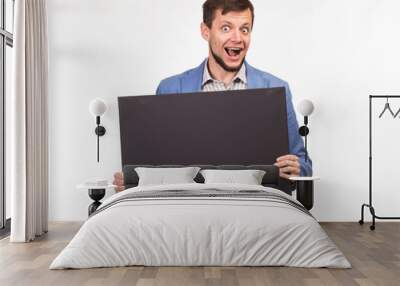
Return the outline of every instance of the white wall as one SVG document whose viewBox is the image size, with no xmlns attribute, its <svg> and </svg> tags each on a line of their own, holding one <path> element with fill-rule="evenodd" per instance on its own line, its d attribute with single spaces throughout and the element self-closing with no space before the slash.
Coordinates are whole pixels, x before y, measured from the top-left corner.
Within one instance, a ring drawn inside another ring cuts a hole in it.
<svg viewBox="0 0 400 286">
<path fill-rule="evenodd" d="M 112 179 L 112 174 L 121 167 L 117 100 L 118 96 L 154 94 L 159 80 L 198 65 L 207 56 L 207 44 L 201 39 L 199 31 L 202 0 L 189 1 L 179 0 L 117 0 L 48 0 L 50 55 L 50 220 L 82 220 L 86 218 L 89 199 L 86 191 L 77 191 L 74 186 L 88 178 L 101 177 Z M 303 1 L 281 0 L 253 0 L 256 10 L 256 22 L 248 61 L 255 66 L 283 78 L 290 83 L 295 103 L 304 97 L 315 101 L 316 110 L 310 119 L 311 136 L 309 140 L 310 152 L 314 162 L 314 172 L 322 178 L 316 185 L 314 214 L 320 221 L 353 221 L 359 219 L 360 204 L 368 199 L 368 95 L 379 93 L 400 94 L 400 54 L 399 19 L 400 2 L 395 0 L 313 0 Z M 399 215 L 400 193 L 397 187 L 399 151 L 399 120 L 381 119 L 376 125 L 374 152 L 376 156 L 374 194 L 378 215 Z M 87 105 L 95 96 L 105 99 L 110 108 L 102 120 L 108 132 L 101 140 L 101 164 L 96 163 L 94 120 L 89 114 Z M 378 101 L 375 116 L 383 107 L 385 101 Z M 396 110 L 400 107 L 400 100 L 392 103 Z"/>
</svg>

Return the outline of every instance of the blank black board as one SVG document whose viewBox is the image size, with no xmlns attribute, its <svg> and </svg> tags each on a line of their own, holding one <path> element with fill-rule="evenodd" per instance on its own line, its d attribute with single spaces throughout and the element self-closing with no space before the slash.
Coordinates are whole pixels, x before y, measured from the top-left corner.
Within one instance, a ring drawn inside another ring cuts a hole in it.
<svg viewBox="0 0 400 286">
<path fill-rule="evenodd" d="M 272 88 L 270 89 L 256 89 L 216 92 L 208 92 L 151 96 L 131 96 L 118 98 L 120 126 L 122 164 L 164 165 L 169 164 L 179 165 L 202 164 L 218 165 L 227 164 L 249 165 L 256 164 L 273 164 L 278 156 L 288 154 L 288 133 L 285 88 Z"/>
</svg>

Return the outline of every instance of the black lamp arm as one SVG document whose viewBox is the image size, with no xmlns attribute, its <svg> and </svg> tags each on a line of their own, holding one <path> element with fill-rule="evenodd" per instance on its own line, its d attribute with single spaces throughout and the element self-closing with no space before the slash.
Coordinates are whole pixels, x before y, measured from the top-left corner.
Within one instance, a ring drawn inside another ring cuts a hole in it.
<svg viewBox="0 0 400 286">
<path fill-rule="evenodd" d="M 305 160 L 307 163 L 308 159 L 307 140 L 307 136 L 309 133 L 309 128 L 307 127 L 308 123 L 308 116 L 304 116 L 304 125 L 299 128 L 299 134 L 303 137 L 305 137 Z"/>
<path fill-rule="evenodd" d="M 96 116 L 96 123 L 97 127 L 95 129 L 95 133 L 97 136 L 97 162 L 99 162 L 99 137 L 105 135 L 106 131 L 106 129 L 102 126 L 100 124 L 100 116 Z"/>
</svg>

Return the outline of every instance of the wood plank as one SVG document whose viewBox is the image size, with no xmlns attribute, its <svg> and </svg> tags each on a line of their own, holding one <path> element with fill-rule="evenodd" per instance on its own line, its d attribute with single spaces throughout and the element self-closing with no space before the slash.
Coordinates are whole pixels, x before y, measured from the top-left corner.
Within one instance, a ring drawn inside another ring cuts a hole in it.
<svg viewBox="0 0 400 286">
<path fill-rule="evenodd" d="M 48 269 L 51 262 L 66 245 L 78 230 L 83 223 L 71 222 L 72 223 L 51 223 L 49 233 L 29 244 L 11 244 L 8 239 L 0 240 L 0 285 L 64 285 L 68 286 L 77 285 L 125 285 L 148 286 L 178 286 L 182 285 L 205 286 L 227 285 L 232 286 L 300 285 L 311 286 L 328 285 L 339 285 L 384 286 L 399 285 L 400 277 L 400 222 L 379 222 L 375 231 L 371 232 L 367 225 L 360 226 L 356 223 L 325 223 L 321 224 L 330 237 L 344 253 L 352 264 L 353 269 L 315 269 L 280 267 L 145 267 L 141 266 L 131 267 L 107 268 L 76 270 L 64 270 L 52 271 Z"/>
</svg>

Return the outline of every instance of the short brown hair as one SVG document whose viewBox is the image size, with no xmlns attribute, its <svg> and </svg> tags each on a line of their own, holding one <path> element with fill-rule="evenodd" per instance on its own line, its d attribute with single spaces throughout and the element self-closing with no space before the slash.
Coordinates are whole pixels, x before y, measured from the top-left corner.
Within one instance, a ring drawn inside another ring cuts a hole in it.
<svg viewBox="0 0 400 286">
<path fill-rule="evenodd" d="M 249 0 L 207 0 L 203 5 L 203 21 L 210 29 L 215 16 L 216 10 L 221 9 L 223 15 L 233 11 L 238 12 L 244 11 L 250 9 L 252 16 L 252 27 L 254 23 L 254 7 Z"/>
</svg>

